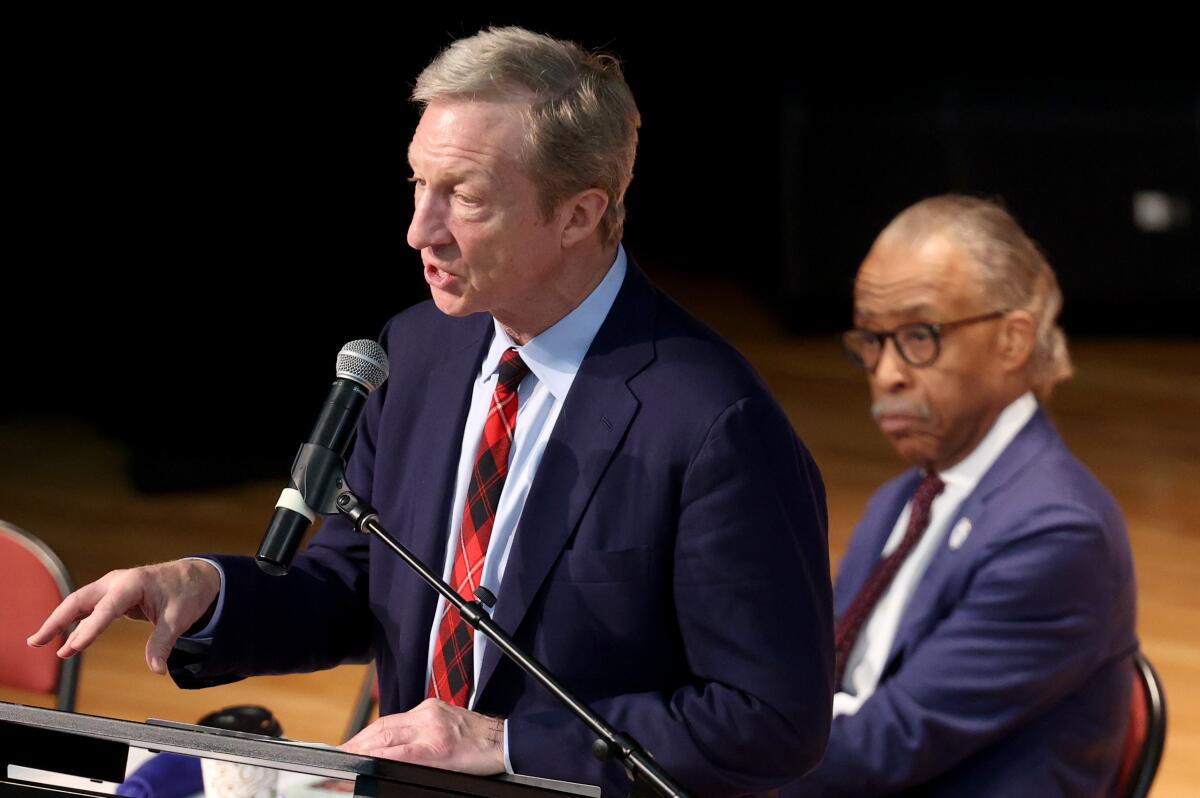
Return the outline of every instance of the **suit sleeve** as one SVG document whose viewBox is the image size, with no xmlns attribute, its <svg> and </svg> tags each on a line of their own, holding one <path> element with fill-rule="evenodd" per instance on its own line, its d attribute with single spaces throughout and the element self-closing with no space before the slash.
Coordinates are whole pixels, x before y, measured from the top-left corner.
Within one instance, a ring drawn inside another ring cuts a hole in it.
<svg viewBox="0 0 1200 798">
<path fill-rule="evenodd" d="M 805 773 L 819 761 L 828 735 L 832 695 L 832 616 L 823 486 L 817 469 L 779 408 L 767 398 L 749 396 L 728 406 L 712 425 L 686 471 L 681 492 L 674 560 L 673 588 L 679 627 L 693 681 L 669 694 L 655 693 L 616 696 L 593 703 L 596 710 L 617 728 L 630 733 L 693 795 L 736 795 L 772 789 Z M 560 776 L 603 785 L 606 795 L 627 794 L 629 784 L 618 767 L 589 758 L 591 733 L 566 711 L 546 710 L 509 717 L 510 753 L 517 773 L 530 761 L 544 765 L 544 750 L 583 752 L 562 765 Z"/>
<path fill-rule="evenodd" d="M 835 718 L 827 754 L 818 769 L 786 792 L 786 796 L 833 796 L 889 793 L 931 781 L 1081 687 L 1108 650 L 1117 599 L 1123 593 L 1116 581 L 1112 555 L 1100 519 L 1083 508 L 1062 506 L 1029 513 L 1024 529 L 982 560 L 964 596 L 892 676 L 884 681 L 856 714 Z"/>
<path fill-rule="evenodd" d="M 346 661 L 366 661 L 370 655 L 372 631 L 367 592 L 369 541 L 340 516 L 328 517 L 284 577 L 264 575 L 251 557 L 215 555 L 225 574 L 225 607 L 215 626 L 211 642 L 180 640 L 168 660 L 169 671 L 178 686 L 191 689 L 230 683 L 252 675 L 312 671 L 329 668 Z M 346 470 L 347 482 L 363 500 L 371 501 L 376 439 L 387 388 L 386 384 L 371 394 L 360 420 Z"/>
</svg>

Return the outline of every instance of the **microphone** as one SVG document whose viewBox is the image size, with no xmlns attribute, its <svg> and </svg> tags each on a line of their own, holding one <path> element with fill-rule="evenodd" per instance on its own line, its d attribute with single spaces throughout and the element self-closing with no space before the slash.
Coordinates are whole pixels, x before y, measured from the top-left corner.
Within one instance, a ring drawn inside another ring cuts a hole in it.
<svg viewBox="0 0 1200 798">
<path fill-rule="evenodd" d="M 346 343 L 338 353 L 335 379 L 315 425 L 306 442 L 301 447 L 293 464 L 289 483 L 280 496 L 273 516 L 256 555 L 257 564 L 267 574 L 278 576 L 286 574 L 302 538 L 318 514 L 329 514 L 336 511 L 333 501 L 341 487 L 344 469 L 343 460 L 369 393 L 383 384 L 389 376 L 389 366 L 386 353 L 374 340 L 362 339 Z"/>
</svg>

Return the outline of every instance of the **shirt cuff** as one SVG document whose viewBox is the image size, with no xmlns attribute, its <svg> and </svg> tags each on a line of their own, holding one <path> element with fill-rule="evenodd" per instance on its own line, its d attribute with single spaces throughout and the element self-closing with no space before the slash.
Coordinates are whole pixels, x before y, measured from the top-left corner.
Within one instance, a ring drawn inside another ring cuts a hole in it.
<svg viewBox="0 0 1200 798">
<path fill-rule="evenodd" d="M 855 715 L 859 710 L 864 702 L 863 697 L 852 695 L 843 691 L 839 691 L 834 696 L 832 704 L 832 717 L 835 718 L 845 715 Z"/>
<path fill-rule="evenodd" d="M 503 755 L 506 774 L 515 775 L 515 771 L 511 762 L 509 747 L 509 740 L 508 719 L 505 718 L 503 728 Z"/>
</svg>

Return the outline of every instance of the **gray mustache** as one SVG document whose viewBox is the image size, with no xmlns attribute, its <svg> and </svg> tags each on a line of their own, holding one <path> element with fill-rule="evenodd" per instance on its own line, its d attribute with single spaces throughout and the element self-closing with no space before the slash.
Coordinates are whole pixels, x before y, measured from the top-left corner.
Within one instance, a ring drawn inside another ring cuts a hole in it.
<svg viewBox="0 0 1200 798">
<path fill-rule="evenodd" d="M 927 403 L 903 399 L 895 397 L 884 397 L 875 401 L 870 408 L 873 418 L 877 420 L 883 415 L 900 415 L 911 416 L 923 419 L 928 419 L 930 415 L 930 409 Z"/>
</svg>

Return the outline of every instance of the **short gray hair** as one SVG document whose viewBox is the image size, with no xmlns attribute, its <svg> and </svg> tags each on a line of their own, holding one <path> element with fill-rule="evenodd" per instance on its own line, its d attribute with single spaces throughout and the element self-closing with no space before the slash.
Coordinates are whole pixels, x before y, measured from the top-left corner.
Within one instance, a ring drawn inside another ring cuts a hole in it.
<svg viewBox="0 0 1200 798">
<path fill-rule="evenodd" d="M 913 244 L 942 233 L 980 267 L 983 292 L 1006 310 L 1024 309 L 1034 317 L 1036 325 L 1036 340 L 1029 368 L 1031 386 L 1040 398 L 1047 398 L 1057 384 L 1074 374 L 1064 332 L 1057 323 L 1063 300 L 1056 276 L 1038 246 L 1023 230 L 1012 215 L 997 201 L 956 194 L 945 194 L 920 201 L 901 212 L 879 236 L 880 240 L 900 235 Z"/>
<path fill-rule="evenodd" d="M 622 236 L 625 212 L 624 196 L 632 177 L 640 116 L 618 61 L 610 55 L 586 52 L 578 45 L 515 27 L 491 28 L 450 44 L 418 76 L 411 99 L 423 108 L 443 99 L 521 99 L 532 94 L 527 112 L 527 133 L 522 160 L 529 175 L 539 190 L 543 214 L 548 218 L 560 201 L 587 188 L 601 188 L 610 201 L 600 224 L 604 244 L 615 244 Z"/>
</svg>

